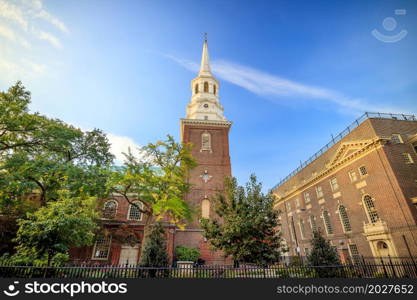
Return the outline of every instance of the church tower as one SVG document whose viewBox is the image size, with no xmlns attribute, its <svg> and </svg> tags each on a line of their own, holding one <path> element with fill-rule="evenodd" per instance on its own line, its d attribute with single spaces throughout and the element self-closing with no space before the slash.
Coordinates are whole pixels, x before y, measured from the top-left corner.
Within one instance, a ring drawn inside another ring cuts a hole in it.
<svg viewBox="0 0 417 300">
<path fill-rule="evenodd" d="M 229 131 L 232 124 L 225 117 L 223 113 L 224 109 L 220 103 L 219 92 L 219 83 L 212 73 L 210 65 L 207 39 L 204 39 L 200 69 L 196 78 L 191 81 L 191 88 L 192 94 L 191 99 L 186 109 L 186 118 L 181 119 L 181 140 L 185 143 L 189 142 L 193 144 L 192 154 L 197 162 L 197 167 L 190 171 L 189 182 L 193 185 L 185 200 L 196 210 L 194 219 L 185 230 L 176 234 L 176 245 L 183 245 L 200 248 L 201 256 L 207 263 L 221 263 L 222 259 L 220 253 L 209 250 L 209 245 L 204 239 L 198 222 L 201 217 L 210 218 L 214 217 L 214 206 L 211 200 L 216 194 L 224 189 L 224 178 L 231 175 L 231 166 L 229 152 Z"/>
</svg>

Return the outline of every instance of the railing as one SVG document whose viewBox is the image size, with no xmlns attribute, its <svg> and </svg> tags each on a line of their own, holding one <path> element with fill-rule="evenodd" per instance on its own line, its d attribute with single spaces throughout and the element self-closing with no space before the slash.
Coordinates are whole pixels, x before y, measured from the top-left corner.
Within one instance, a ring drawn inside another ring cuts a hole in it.
<svg viewBox="0 0 417 300">
<path fill-rule="evenodd" d="M 139 267 L 135 265 L 111 266 L 26 266 L 0 265 L 0 278 L 328 278 L 332 277 L 349 278 L 417 278 L 417 265 L 415 259 L 404 259 L 383 258 L 372 261 L 361 260 L 363 262 L 355 264 L 347 263 L 338 265 L 324 266 L 294 265 L 277 264 L 264 267 L 242 264 L 238 268 L 230 265 L 194 266 L 188 268 L 158 267 Z"/>
<path fill-rule="evenodd" d="M 397 120 L 416 121 L 416 117 L 413 115 L 398 114 L 384 113 L 380 113 L 366 112 L 362 115 L 335 137 L 332 136 L 332 140 L 314 154 L 308 159 L 300 164 L 300 166 L 293 171 L 272 188 L 271 190 L 275 190 L 285 182 L 315 160 L 344 137 L 366 120 L 370 118 L 391 119 Z"/>
</svg>

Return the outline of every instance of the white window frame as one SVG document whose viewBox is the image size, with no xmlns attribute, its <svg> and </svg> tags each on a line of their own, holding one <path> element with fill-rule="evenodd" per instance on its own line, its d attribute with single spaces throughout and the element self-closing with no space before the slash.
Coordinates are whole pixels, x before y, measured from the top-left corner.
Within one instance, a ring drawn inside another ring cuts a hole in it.
<svg viewBox="0 0 417 300">
<path fill-rule="evenodd" d="M 305 226 L 304 220 L 300 218 L 298 224 L 299 224 L 299 228 L 302 240 L 303 239 L 307 238 L 306 237 Z"/>
<path fill-rule="evenodd" d="M 337 191 L 339 189 L 339 185 L 337 181 L 337 179 L 338 178 L 334 177 L 329 180 L 331 188 L 333 192 Z"/>
<path fill-rule="evenodd" d="M 291 209 L 291 203 L 289 199 L 285 204 L 287 209 L 287 211 L 289 211 L 290 213 Z"/>
<path fill-rule="evenodd" d="M 105 201 L 105 203 L 103 205 L 103 218 L 106 219 L 111 219 L 116 218 L 118 209 L 118 204 L 119 204 L 117 200 L 113 199 L 112 199 Z M 116 203 L 115 210 L 114 209 L 114 214 L 111 218 L 107 218 L 104 216 L 106 209 L 106 205 L 111 202 L 112 202 Z"/>
<path fill-rule="evenodd" d="M 403 143 L 403 140 L 401 135 L 399 134 L 392 134 L 391 138 L 391 142 L 394 144 L 398 144 Z"/>
<path fill-rule="evenodd" d="M 368 175 L 369 174 L 367 169 L 365 165 L 363 165 L 358 168 L 358 169 L 360 177 L 364 177 Z M 362 174 L 362 173 L 361 169 L 363 168 L 365 170 L 366 174 Z"/>
<path fill-rule="evenodd" d="M 348 174 L 351 182 L 354 182 L 358 180 L 358 175 L 357 177 L 356 171 L 349 171 Z M 355 175 L 352 175 L 353 174 Z"/>
<path fill-rule="evenodd" d="M 342 205 L 339 205 L 338 208 L 339 218 L 342 225 L 343 230 L 345 233 L 353 231 L 352 230 L 352 228 L 350 220 L 348 216 L 346 206 Z M 344 209 L 345 216 L 343 216 L 347 219 L 343 220 L 345 219 L 342 217 L 341 208 L 342 206 Z M 346 226 L 347 224 L 349 228 L 348 229 L 350 230 L 346 230 Z"/>
<path fill-rule="evenodd" d="M 324 225 L 327 235 L 331 235 L 334 234 L 334 230 L 331 221 L 330 213 L 326 210 L 323 210 L 322 212 L 322 216 Z M 328 219 L 327 221 L 329 222 L 326 222 L 325 211 L 327 214 Z M 329 232 L 330 231 L 332 232 Z"/>
<path fill-rule="evenodd" d="M 316 191 L 317 198 L 319 199 L 323 197 L 324 195 L 323 191 L 322 186 L 319 185 L 315 187 Z"/>
<path fill-rule="evenodd" d="M 403 153 L 402 154 L 403 160 L 405 164 L 413 164 L 414 162 L 414 161 L 410 153 L 406 152 L 405 152 Z"/>
<path fill-rule="evenodd" d="M 357 244 L 353 243 L 352 244 L 348 244 L 348 248 L 349 252 L 351 258 L 354 263 L 358 263 L 362 262 L 360 260 L 361 256 L 357 247 Z M 357 253 L 354 254 L 352 251 L 352 247 L 356 248 L 354 249 Z"/>
<path fill-rule="evenodd" d="M 112 236 L 110 234 L 108 237 L 108 242 L 107 255 L 104 259 L 104 257 L 97 257 L 95 256 L 97 247 L 97 237 L 94 245 L 92 255 L 92 260 L 108 260 L 110 253 L 112 240 Z M 104 235 L 100 235 L 100 237 L 105 237 Z"/>
<path fill-rule="evenodd" d="M 131 210 L 134 205 L 130 204 L 129 205 L 127 216 L 127 220 L 138 221 L 142 221 L 143 217 L 143 213 L 142 212 L 138 212 L 140 213 L 140 218 L 138 219 L 132 219 L 130 215 L 131 211 Z M 131 203 L 138 203 L 141 208 L 142 210 L 143 208 L 143 203 L 140 201 L 134 201 Z"/>
<path fill-rule="evenodd" d="M 311 200 L 309 192 L 305 192 L 304 195 L 304 200 L 306 204 L 311 202 Z"/>
<path fill-rule="evenodd" d="M 373 224 L 378 222 L 380 218 L 375 206 L 375 203 L 374 198 L 367 194 L 362 197 L 362 202 L 367 216 L 370 223 L 374 223 Z M 365 200 L 366 197 L 370 197 L 370 199 L 372 203 L 372 207 L 369 206 Z"/>
<path fill-rule="evenodd" d="M 309 221 L 312 232 L 317 231 L 317 225 L 315 216 L 311 215 L 309 217 Z"/>
<path fill-rule="evenodd" d="M 211 144 L 211 134 L 207 131 L 206 131 L 201 134 L 201 150 L 199 151 L 212 151 Z M 205 136 L 206 137 L 208 138 L 207 142 L 204 141 Z"/>
</svg>

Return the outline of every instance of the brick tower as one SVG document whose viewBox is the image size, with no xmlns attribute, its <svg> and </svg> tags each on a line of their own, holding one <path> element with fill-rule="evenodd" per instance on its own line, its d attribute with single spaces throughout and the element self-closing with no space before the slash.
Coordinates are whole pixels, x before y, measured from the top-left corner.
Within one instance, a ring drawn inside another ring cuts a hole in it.
<svg viewBox="0 0 417 300">
<path fill-rule="evenodd" d="M 227 121 L 223 114 L 224 110 L 219 100 L 219 83 L 212 73 L 210 68 L 207 39 L 203 45 L 201 64 L 198 76 L 191 81 L 192 96 L 186 110 L 186 118 L 181 119 L 181 142 L 189 142 L 193 144 L 192 154 L 198 165 L 190 173 L 189 182 L 193 185 L 185 200 L 196 210 L 194 219 L 185 230 L 176 232 L 176 245 L 183 245 L 200 248 L 202 258 L 209 264 L 224 263 L 222 256 L 217 252 L 211 251 L 208 244 L 203 237 L 199 222 L 200 217 L 214 218 L 214 209 L 211 198 L 224 189 L 224 180 L 226 176 L 231 176 L 231 166 L 229 152 L 229 140 L 228 136 L 231 122 Z"/>
</svg>

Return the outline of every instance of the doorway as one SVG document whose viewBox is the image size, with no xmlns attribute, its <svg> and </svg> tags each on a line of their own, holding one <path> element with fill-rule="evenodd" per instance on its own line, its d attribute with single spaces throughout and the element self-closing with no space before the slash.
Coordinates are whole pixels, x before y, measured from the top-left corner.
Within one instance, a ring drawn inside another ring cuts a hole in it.
<svg viewBox="0 0 417 300">
<path fill-rule="evenodd" d="M 131 245 L 126 245 L 126 244 L 121 246 L 121 249 L 119 261 L 119 265 L 127 265 L 125 264 L 132 265 L 136 265 L 138 260 L 139 250 L 139 244 Z"/>
</svg>

